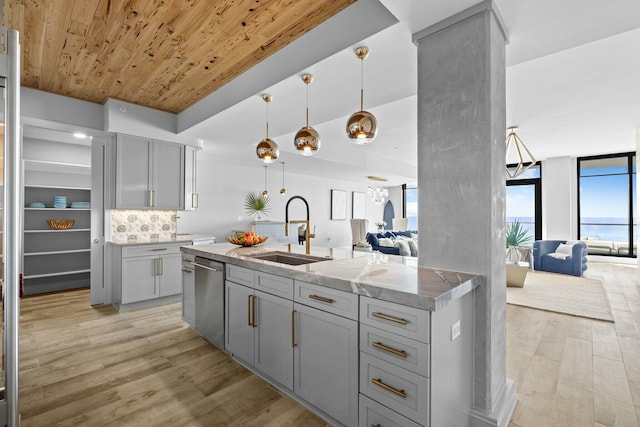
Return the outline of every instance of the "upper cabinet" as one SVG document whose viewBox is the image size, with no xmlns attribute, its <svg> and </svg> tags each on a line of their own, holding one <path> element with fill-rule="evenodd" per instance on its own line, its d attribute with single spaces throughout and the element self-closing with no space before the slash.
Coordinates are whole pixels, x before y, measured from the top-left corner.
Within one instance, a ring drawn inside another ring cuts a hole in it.
<svg viewBox="0 0 640 427">
<path fill-rule="evenodd" d="M 196 187 L 196 165 L 197 151 L 195 147 L 189 146 L 185 146 L 185 158 L 184 181 L 184 193 L 185 195 L 184 210 L 194 210 L 198 208 L 199 198 Z"/>
<path fill-rule="evenodd" d="M 122 134 L 118 134 L 116 140 L 116 160 L 115 209 L 152 209 L 181 210 L 185 209 L 185 145 Z"/>
</svg>

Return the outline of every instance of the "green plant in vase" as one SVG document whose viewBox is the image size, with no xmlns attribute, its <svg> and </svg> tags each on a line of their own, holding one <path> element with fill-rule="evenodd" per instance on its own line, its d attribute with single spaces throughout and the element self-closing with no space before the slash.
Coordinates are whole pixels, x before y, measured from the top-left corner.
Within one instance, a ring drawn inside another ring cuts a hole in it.
<svg viewBox="0 0 640 427">
<path fill-rule="evenodd" d="M 267 217 L 270 210 L 270 199 L 268 195 L 257 193 L 252 192 L 246 195 L 244 206 L 247 213 L 254 216 L 258 221 L 261 220 L 263 215 Z"/>
<path fill-rule="evenodd" d="M 506 224 L 506 243 L 507 251 L 506 253 L 507 261 L 516 263 L 520 261 L 520 252 L 518 248 L 521 246 L 527 245 L 531 243 L 533 239 L 526 228 L 517 220 Z"/>
</svg>

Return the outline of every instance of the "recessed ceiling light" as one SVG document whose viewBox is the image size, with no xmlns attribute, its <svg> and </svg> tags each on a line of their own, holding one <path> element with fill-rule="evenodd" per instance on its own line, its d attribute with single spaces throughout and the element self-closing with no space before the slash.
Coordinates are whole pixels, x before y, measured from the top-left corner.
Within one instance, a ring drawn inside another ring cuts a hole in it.
<svg viewBox="0 0 640 427">
<path fill-rule="evenodd" d="M 82 139 L 86 139 L 88 137 L 87 134 L 80 132 L 74 132 L 73 135 L 75 138 Z"/>
</svg>

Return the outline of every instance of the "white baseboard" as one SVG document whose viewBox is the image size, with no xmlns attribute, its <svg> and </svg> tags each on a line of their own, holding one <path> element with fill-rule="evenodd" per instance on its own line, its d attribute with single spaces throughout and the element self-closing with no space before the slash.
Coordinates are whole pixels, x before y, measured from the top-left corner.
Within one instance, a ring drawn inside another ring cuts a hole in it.
<svg viewBox="0 0 640 427">
<path fill-rule="evenodd" d="M 491 412 L 476 408 L 472 408 L 470 416 L 471 423 L 470 424 L 471 427 L 508 427 L 511 418 L 515 409 L 517 402 L 517 390 L 515 382 L 511 379 L 507 378 L 503 392 L 494 408 Z"/>
</svg>

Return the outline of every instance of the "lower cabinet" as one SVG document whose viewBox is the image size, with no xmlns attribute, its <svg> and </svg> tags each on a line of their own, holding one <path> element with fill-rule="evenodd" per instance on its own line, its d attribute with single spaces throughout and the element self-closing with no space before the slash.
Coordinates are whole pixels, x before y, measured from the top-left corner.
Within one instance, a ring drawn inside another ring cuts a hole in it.
<svg viewBox="0 0 640 427">
<path fill-rule="evenodd" d="M 182 293 L 182 264 L 180 252 L 180 244 L 172 244 L 168 245 L 148 245 L 120 247 L 115 247 L 113 263 L 119 267 L 115 274 L 120 278 L 121 288 L 113 292 L 118 295 L 116 302 L 122 304 L 128 304 Z"/>
<path fill-rule="evenodd" d="M 317 409 L 339 425 L 356 426 L 358 422 L 358 330 L 357 315 L 357 295 L 339 291 L 322 289 L 314 291 L 309 297 L 299 289 L 307 285 L 287 278 L 234 266 L 227 265 L 225 287 L 225 348 L 246 365 L 288 390 Z M 318 303 L 320 308 L 315 308 L 303 303 L 295 302 L 296 298 L 311 304 Z M 343 311 L 352 318 L 343 317 L 330 311 Z M 349 305 L 342 300 L 343 295 L 348 295 Z"/>
<path fill-rule="evenodd" d="M 358 421 L 358 325 L 355 321 L 297 303 L 294 306 L 295 313 L 294 384 L 294 391 L 299 396 L 344 425 L 355 426 Z"/>
<path fill-rule="evenodd" d="M 292 312 L 293 306 L 292 301 L 227 281 L 225 285 L 226 299 L 226 349 L 232 352 L 234 356 L 251 365 L 270 378 L 291 390 L 293 386 Z"/>
</svg>

